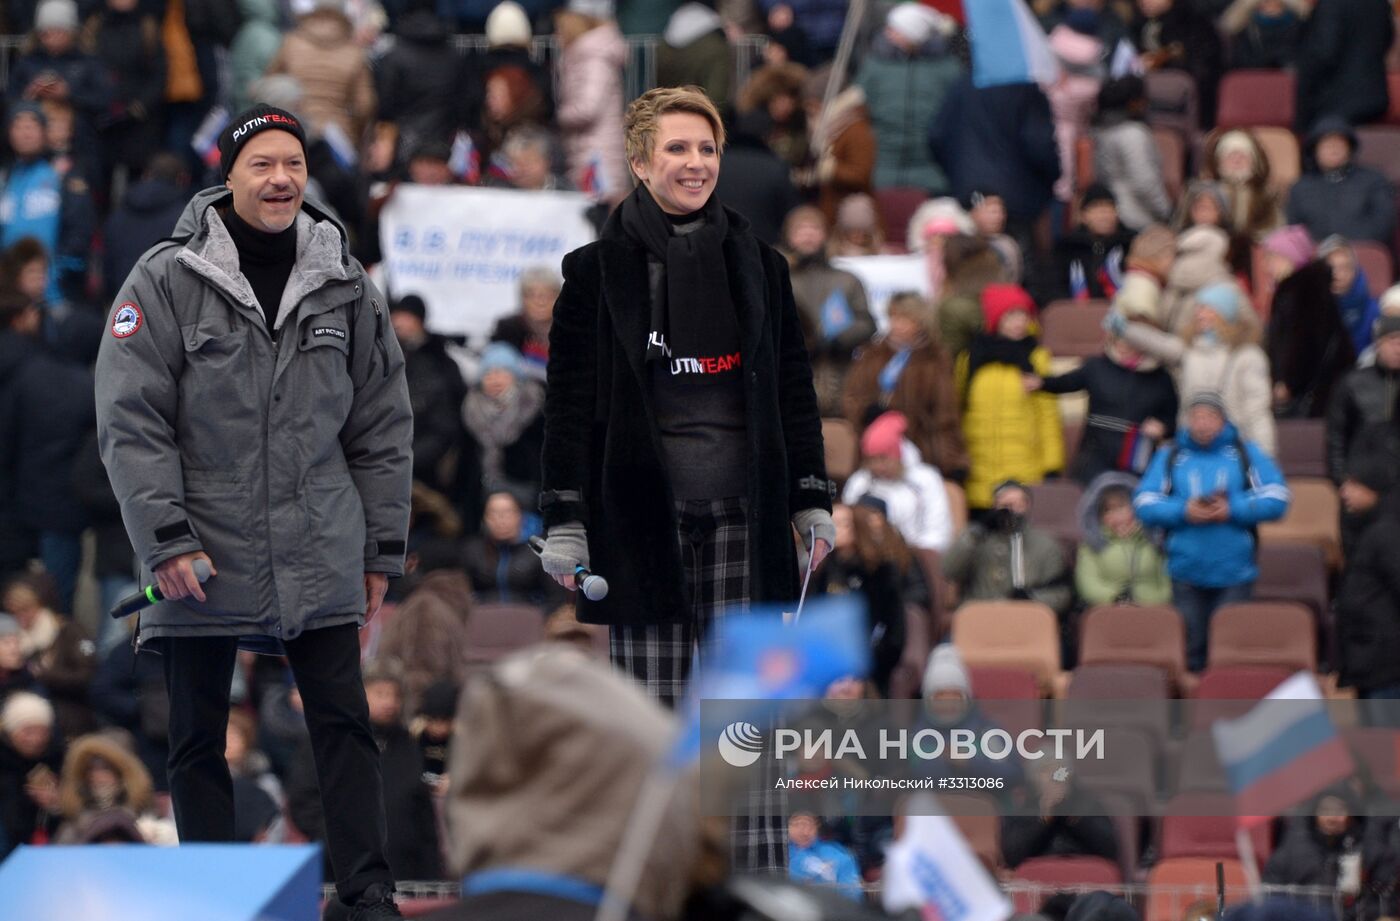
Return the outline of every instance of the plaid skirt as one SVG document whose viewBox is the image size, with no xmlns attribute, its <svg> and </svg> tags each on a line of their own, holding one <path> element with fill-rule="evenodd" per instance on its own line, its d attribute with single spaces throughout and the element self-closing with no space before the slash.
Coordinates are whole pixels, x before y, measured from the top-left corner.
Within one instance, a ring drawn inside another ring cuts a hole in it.
<svg viewBox="0 0 1400 921">
<path fill-rule="evenodd" d="M 750 603 L 747 500 L 741 496 L 721 499 L 677 501 L 678 537 L 684 576 L 691 591 L 691 621 L 669 624 L 612 626 L 610 630 L 611 657 L 615 665 L 641 683 L 649 694 L 671 709 L 686 696 L 694 656 L 712 624 L 728 609 Z M 776 765 L 769 759 L 773 776 L 751 794 L 747 814 L 734 819 L 731 854 L 732 868 L 742 872 L 785 871 L 787 863 L 785 795 L 773 787 L 778 777 Z"/>
</svg>

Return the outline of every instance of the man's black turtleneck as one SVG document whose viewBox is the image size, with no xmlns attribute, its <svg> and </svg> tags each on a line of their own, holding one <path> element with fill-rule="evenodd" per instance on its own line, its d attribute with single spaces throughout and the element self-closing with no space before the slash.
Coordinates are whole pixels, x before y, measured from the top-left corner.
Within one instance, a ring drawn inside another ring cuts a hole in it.
<svg viewBox="0 0 1400 921">
<path fill-rule="evenodd" d="M 239 217 L 233 208 L 228 208 L 223 215 L 225 225 L 237 249 L 240 269 L 247 279 L 264 314 L 268 330 L 272 331 L 285 287 L 295 264 L 297 239 L 295 222 L 283 232 L 269 233 L 256 229 Z"/>
</svg>

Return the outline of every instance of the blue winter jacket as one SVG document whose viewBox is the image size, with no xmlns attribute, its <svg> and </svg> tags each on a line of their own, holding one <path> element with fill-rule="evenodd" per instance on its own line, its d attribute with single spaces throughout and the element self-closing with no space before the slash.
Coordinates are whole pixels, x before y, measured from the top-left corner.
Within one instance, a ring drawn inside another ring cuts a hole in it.
<svg viewBox="0 0 1400 921">
<path fill-rule="evenodd" d="M 790 841 L 788 847 L 789 877 L 795 881 L 833 887 L 842 894 L 857 901 L 862 900 L 861 879 L 856 861 L 850 850 L 835 841 L 817 840 L 809 847 L 803 849 Z"/>
<path fill-rule="evenodd" d="M 1292 498 L 1276 462 L 1253 442 L 1243 442 L 1232 424 L 1228 424 L 1207 448 L 1194 443 L 1185 427 L 1177 433 L 1175 444 L 1159 448 L 1136 491 L 1133 503 L 1144 526 L 1167 530 L 1168 571 L 1172 579 L 1203 587 L 1223 587 L 1255 581 L 1257 575 L 1254 528 L 1260 523 L 1282 518 Z M 1229 501 L 1230 517 L 1226 523 L 1192 524 L 1185 519 L 1188 500 L 1223 493 Z M 1240 454 L 1241 447 L 1248 456 L 1248 483 Z"/>
</svg>

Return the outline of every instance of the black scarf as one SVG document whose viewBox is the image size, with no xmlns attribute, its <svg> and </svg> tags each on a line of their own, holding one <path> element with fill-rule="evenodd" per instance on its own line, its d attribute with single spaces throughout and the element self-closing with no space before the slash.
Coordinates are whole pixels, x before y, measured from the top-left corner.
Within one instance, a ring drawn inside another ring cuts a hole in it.
<svg viewBox="0 0 1400 921">
<path fill-rule="evenodd" d="M 983 334 L 976 335 L 969 349 L 966 393 L 970 393 L 974 377 L 980 368 L 989 364 L 1007 364 L 1018 368 L 1026 374 L 1035 374 L 1031 361 L 1031 354 L 1038 345 L 1038 341 L 1030 335 L 1018 340 L 1012 340 L 998 334 Z"/>
<path fill-rule="evenodd" d="M 685 234 L 673 232 L 671 222 L 646 187 L 640 184 L 620 206 L 620 219 L 623 231 L 665 267 L 665 295 L 651 304 L 651 328 L 645 360 L 671 362 L 675 359 L 713 360 L 739 352 L 738 321 L 729 291 L 723 244 L 729 226 L 723 207 L 714 195 L 694 216 L 705 223 L 702 227 Z"/>
</svg>

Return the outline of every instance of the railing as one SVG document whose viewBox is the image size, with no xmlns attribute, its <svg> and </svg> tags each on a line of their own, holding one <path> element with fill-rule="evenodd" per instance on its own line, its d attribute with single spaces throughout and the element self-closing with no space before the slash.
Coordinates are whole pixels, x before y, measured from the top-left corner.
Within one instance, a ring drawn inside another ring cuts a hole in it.
<svg viewBox="0 0 1400 921">
<path fill-rule="evenodd" d="M 624 78 L 625 98 L 630 100 L 656 85 L 656 52 L 660 39 L 657 35 L 627 36 L 628 52 Z M 764 35 L 746 35 L 731 44 L 734 60 L 736 90 L 744 84 L 755 69 L 762 66 L 764 49 L 769 41 Z M 21 35 L 0 35 L 0 87 L 8 86 L 10 68 L 25 37 Z M 529 53 L 533 60 L 552 69 L 558 55 L 559 46 L 553 35 L 534 38 Z M 453 36 L 453 47 L 470 54 L 483 53 L 488 47 L 486 36 L 479 34 L 461 34 Z"/>
<path fill-rule="evenodd" d="M 1185 921 L 1188 911 L 1209 906 L 1209 915 L 1213 919 L 1218 896 L 1214 883 L 1152 885 L 1139 883 L 1111 885 L 1089 884 L 1054 884 L 1015 880 L 1001 883 L 1002 891 L 1010 898 L 1018 912 L 1032 913 L 1051 896 L 1063 893 L 1076 894 L 1100 890 L 1120 896 L 1134 906 L 1142 917 L 1171 918 L 1175 921 Z M 1285 898 L 1304 903 L 1335 918 L 1341 918 L 1340 896 L 1334 888 L 1321 886 L 1286 886 L 1264 885 L 1260 894 L 1266 898 Z M 396 883 L 399 902 L 453 902 L 459 897 L 459 883 L 453 882 L 408 881 Z M 1230 907 L 1249 901 L 1251 895 L 1245 887 L 1227 884 L 1225 888 L 1225 904 Z M 878 885 L 867 885 L 867 896 L 877 902 L 879 897 Z M 335 898 L 334 886 L 324 887 L 324 898 Z"/>
</svg>

